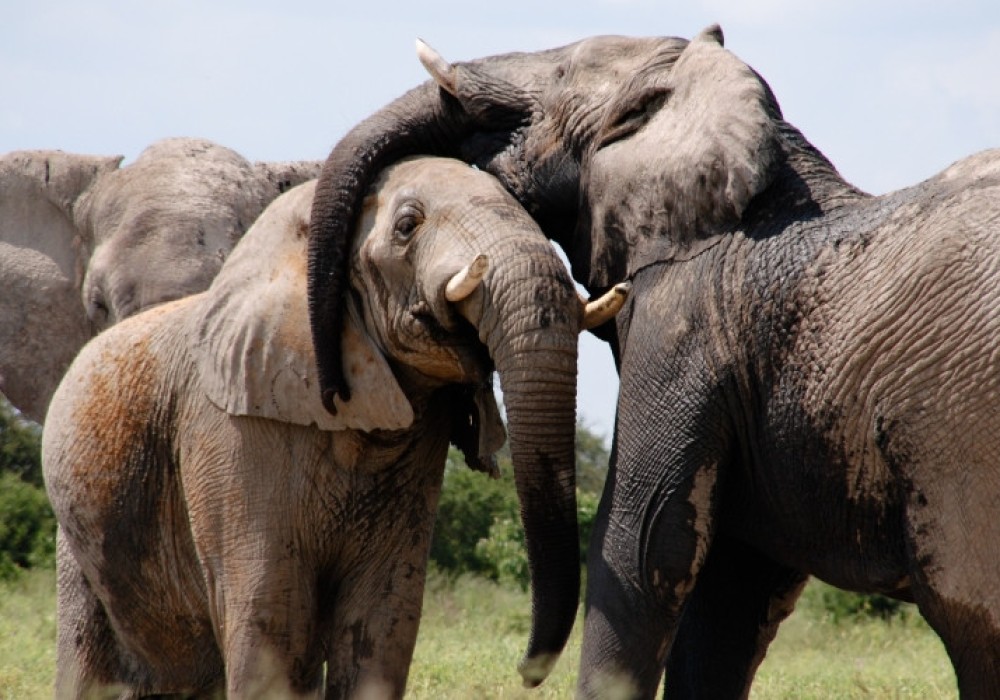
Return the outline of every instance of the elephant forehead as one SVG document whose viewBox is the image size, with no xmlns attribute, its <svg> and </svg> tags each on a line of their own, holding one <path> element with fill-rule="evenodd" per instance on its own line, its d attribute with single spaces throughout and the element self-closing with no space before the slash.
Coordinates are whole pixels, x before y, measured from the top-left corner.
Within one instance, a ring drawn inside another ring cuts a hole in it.
<svg viewBox="0 0 1000 700">
<path fill-rule="evenodd" d="M 629 76 L 641 65 L 647 62 L 653 56 L 665 50 L 679 53 L 687 43 L 684 39 L 669 37 L 632 37 L 604 35 L 587 38 L 573 45 L 568 57 L 566 69 L 566 78 L 569 82 L 594 80 L 601 78 L 612 80 Z"/>
</svg>

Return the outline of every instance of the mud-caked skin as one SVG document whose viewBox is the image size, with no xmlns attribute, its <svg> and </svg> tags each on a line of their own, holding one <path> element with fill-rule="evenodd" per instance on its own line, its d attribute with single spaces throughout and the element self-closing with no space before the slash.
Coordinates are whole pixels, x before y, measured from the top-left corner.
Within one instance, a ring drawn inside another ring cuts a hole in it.
<svg viewBox="0 0 1000 700">
<path fill-rule="evenodd" d="M 364 180 L 364 160 L 409 149 L 451 149 L 497 175 L 566 251 L 576 279 L 596 291 L 630 278 L 634 290 L 622 315 L 597 332 L 611 342 L 622 379 L 611 467 L 591 541 L 579 691 L 584 697 L 653 697 L 665 675 L 666 697 L 744 697 L 767 648 L 810 574 L 846 588 L 912 599 L 945 643 L 963 698 L 1000 696 L 1000 520 L 994 516 L 1000 497 L 1000 354 L 995 351 L 1000 309 L 1000 151 L 989 151 L 964 159 L 923 184 L 875 198 L 846 183 L 827 159 L 787 122 L 764 79 L 722 47 L 722 32 L 713 26 L 693 40 L 597 37 L 538 54 L 512 54 L 452 65 L 423 52 L 439 91 L 423 85 L 373 116 L 352 133 L 363 157 L 324 166 L 331 183 L 343 169 Z M 349 198 L 330 196 L 330 211 L 351 211 Z"/>
<path fill-rule="evenodd" d="M 111 694 L 252 697 L 402 697 L 419 623 L 427 559 L 449 441 L 459 443 L 471 464 L 487 468 L 506 438 L 489 379 L 495 367 L 508 402 L 511 452 L 526 511 L 539 508 L 557 537 L 576 542 L 575 518 L 560 520 L 554 505 L 573 497 L 576 354 L 582 307 L 565 266 L 530 217 L 493 178 L 458 161 L 416 159 L 389 167 L 369 194 L 351 253 L 350 296 L 342 337 L 345 372 L 354 390 L 350 402 L 337 398 L 335 415 L 322 406 L 305 302 L 309 217 L 315 182 L 305 183 L 274 201 L 235 249 L 208 291 L 151 309 L 115 325 L 86 345 L 55 392 L 42 441 L 45 483 L 58 519 L 58 698 Z M 458 296 L 445 296 L 451 280 L 481 254 L 490 262 L 484 276 Z M 571 580 L 558 585 L 579 590 L 578 547 L 545 553 L 561 561 Z"/>
</svg>

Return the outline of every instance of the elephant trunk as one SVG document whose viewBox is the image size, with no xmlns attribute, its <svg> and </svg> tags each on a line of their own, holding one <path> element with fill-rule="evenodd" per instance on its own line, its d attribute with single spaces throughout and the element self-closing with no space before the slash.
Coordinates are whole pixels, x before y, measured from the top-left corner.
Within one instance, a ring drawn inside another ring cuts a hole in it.
<svg viewBox="0 0 1000 700">
<path fill-rule="evenodd" d="M 340 339 L 353 233 L 361 213 L 363 198 L 380 171 L 391 163 L 414 154 L 458 157 L 462 140 L 480 123 L 503 126 L 518 124 L 526 117 L 529 101 L 526 97 L 512 106 L 499 105 L 487 100 L 481 106 L 474 100 L 462 107 L 457 99 L 441 90 L 433 81 L 428 81 L 397 99 L 353 128 L 332 150 L 323 167 L 317 183 L 311 215 L 308 261 L 308 295 L 309 314 L 322 401 L 329 412 L 337 413 L 332 399 L 339 394 L 344 401 L 350 400 L 350 390 L 344 378 Z M 470 66 L 463 74 L 463 86 L 477 95 L 488 84 L 491 92 L 496 90 L 496 81 Z M 515 87 L 507 86 L 514 95 L 521 95 Z"/>
<path fill-rule="evenodd" d="M 525 656 L 518 668 L 527 686 L 534 687 L 545 679 L 566 642 L 574 622 L 579 598 L 580 568 L 575 485 L 575 453 L 577 350 L 580 318 L 576 293 L 563 267 L 550 250 L 526 255 L 522 261 L 510 259 L 484 282 L 490 298 L 476 324 L 498 371 L 507 414 L 509 440 L 529 559 L 532 591 L 532 630 Z M 553 270 L 537 270 L 537 264 L 551 265 Z"/>
<path fill-rule="evenodd" d="M 327 410 L 336 414 L 333 398 L 339 394 L 344 401 L 350 400 L 350 390 L 344 378 L 340 338 L 348 279 L 347 268 L 352 246 L 352 236 L 362 209 L 362 200 L 375 177 L 382 169 L 396 160 L 420 152 L 447 155 L 447 144 L 452 142 L 446 129 L 438 126 L 451 123 L 442 113 L 449 106 L 437 98 L 437 90 L 432 84 L 426 83 L 399 98 L 352 129 L 332 150 L 323 167 L 317 183 L 311 214 L 307 277 L 309 314 L 322 400 Z M 414 132 L 424 135 L 418 144 L 413 137 Z M 424 105 L 420 110 L 411 105 Z"/>
</svg>

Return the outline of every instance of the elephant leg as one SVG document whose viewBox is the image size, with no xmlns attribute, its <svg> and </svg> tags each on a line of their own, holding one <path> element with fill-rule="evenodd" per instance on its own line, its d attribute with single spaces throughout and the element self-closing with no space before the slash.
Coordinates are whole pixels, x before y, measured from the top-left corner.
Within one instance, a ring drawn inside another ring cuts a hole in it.
<svg viewBox="0 0 1000 700">
<path fill-rule="evenodd" d="M 731 398 L 725 395 L 711 363 L 699 354 L 701 345 L 688 338 L 680 345 L 695 350 L 690 356 L 674 351 L 680 344 L 667 337 L 671 355 L 660 354 L 666 335 L 692 331 L 686 325 L 641 323 L 637 316 L 622 363 L 618 417 L 610 467 L 588 552 L 585 618 L 577 694 L 590 698 L 619 697 L 654 698 L 686 603 L 698 579 L 714 537 L 718 495 L 732 456 L 734 429 L 728 413 Z M 642 312 L 671 307 L 668 299 L 656 304 L 658 297 L 650 299 Z"/>
<path fill-rule="evenodd" d="M 354 697 L 386 699 L 403 697 L 420 623 L 430 539 L 430 524 L 427 525 L 424 542 L 418 543 L 400 534 L 393 539 L 408 547 L 391 553 L 380 563 L 354 573 L 349 586 L 342 585 L 336 600 L 329 655 L 327 661 L 327 697 L 347 698 Z"/>
<path fill-rule="evenodd" d="M 103 605 L 94 594 L 60 529 L 57 534 L 57 657 L 55 695 L 59 700 L 93 697 L 125 690 L 126 675 L 120 651 Z"/>
<path fill-rule="evenodd" d="M 911 555 L 911 591 L 921 613 L 941 638 L 956 672 L 958 688 L 963 699 L 1000 698 L 1000 562 L 996 548 L 1000 538 L 1000 521 L 997 517 L 997 487 L 986 487 L 955 478 L 945 488 L 939 483 L 922 488 L 916 483 L 907 512 Z M 965 469 L 974 472 L 976 468 L 956 460 Z"/>
<path fill-rule="evenodd" d="M 580 665 L 579 694 L 583 697 L 621 697 L 652 698 L 655 694 L 688 597 L 697 580 L 713 534 L 713 493 L 719 469 L 712 464 L 671 488 L 664 502 L 655 496 L 637 506 L 624 504 L 620 513 L 613 504 L 607 513 L 599 513 L 588 556 L 588 579 L 583 646 Z M 606 489 L 602 509 L 610 498 Z M 612 503 L 619 498 L 613 493 L 609 495 Z M 631 487 L 625 493 L 635 495 Z"/>
<path fill-rule="evenodd" d="M 218 633 L 222 644 L 225 661 L 226 697 L 232 700 L 243 698 L 318 698 L 322 696 L 322 654 L 310 651 L 319 648 L 315 641 L 317 630 L 317 596 L 312 573 L 276 556 L 241 560 L 242 570 L 227 572 L 221 594 L 213 603 L 222 608 Z"/>
<path fill-rule="evenodd" d="M 708 556 L 686 605 L 667 663 L 664 697 L 672 698 L 748 698 L 753 677 L 781 623 L 791 612 L 808 578 L 805 574 L 777 564 L 750 546 L 719 533 L 713 540 Z"/>
</svg>

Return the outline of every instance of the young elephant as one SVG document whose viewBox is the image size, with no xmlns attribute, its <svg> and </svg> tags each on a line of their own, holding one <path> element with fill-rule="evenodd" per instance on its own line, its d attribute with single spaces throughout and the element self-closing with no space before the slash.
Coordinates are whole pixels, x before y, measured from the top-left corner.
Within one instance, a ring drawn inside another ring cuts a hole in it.
<svg viewBox="0 0 1000 700">
<path fill-rule="evenodd" d="M 320 696 L 330 696 L 402 696 L 418 627 L 427 557 L 449 438 L 482 467 L 505 437 L 488 380 L 495 363 L 507 398 L 515 469 L 525 514 L 543 510 L 548 535 L 576 542 L 575 509 L 565 514 L 552 506 L 573 500 L 576 355 L 578 333 L 586 315 L 563 265 L 534 223 L 491 177 L 456 161 L 422 158 L 389 167 L 368 197 L 353 253 L 344 334 L 344 365 L 353 390 L 350 401 L 337 400 L 334 415 L 323 408 L 316 383 L 306 304 L 306 251 L 314 183 L 301 185 L 273 202 L 236 248 L 208 291 L 146 311 L 111 328 L 85 347 L 54 395 L 43 440 L 44 473 L 59 525 L 59 697 L 75 697 L 119 685 L 136 694 L 227 692 L 227 697 Z M 571 562 L 558 586 L 577 585 L 578 551 L 548 551 L 553 560 Z"/>
</svg>

